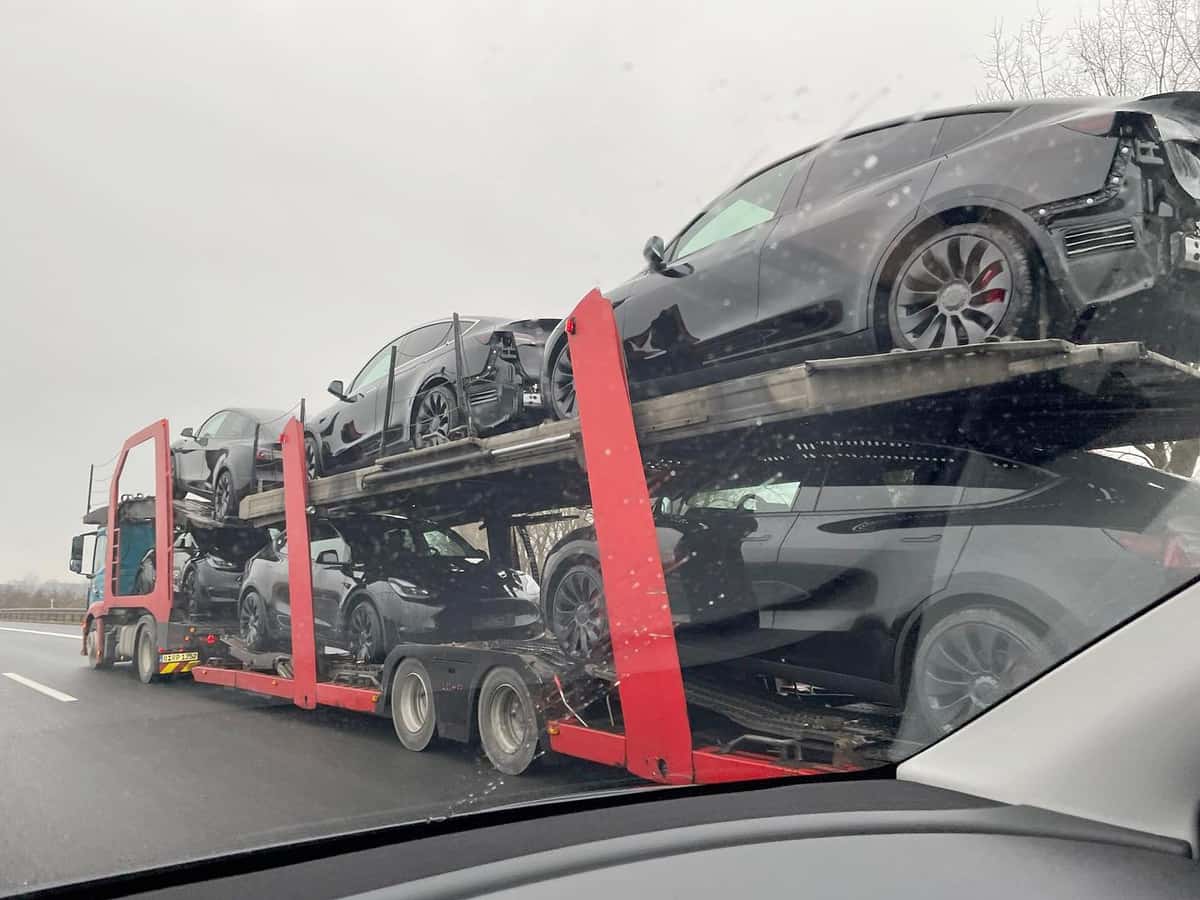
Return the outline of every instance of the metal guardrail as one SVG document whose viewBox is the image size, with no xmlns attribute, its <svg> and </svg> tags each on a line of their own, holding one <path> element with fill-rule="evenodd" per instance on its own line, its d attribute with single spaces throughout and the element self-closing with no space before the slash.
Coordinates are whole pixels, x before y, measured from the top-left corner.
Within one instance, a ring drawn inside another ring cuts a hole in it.
<svg viewBox="0 0 1200 900">
<path fill-rule="evenodd" d="M 54 624 L 81 624 L 86 610 L 81 608 L 62 609 L 40 608 L 27 608 L 23 609 L 0 609 L 0 621 L 7 621 Z"/>
</svg>

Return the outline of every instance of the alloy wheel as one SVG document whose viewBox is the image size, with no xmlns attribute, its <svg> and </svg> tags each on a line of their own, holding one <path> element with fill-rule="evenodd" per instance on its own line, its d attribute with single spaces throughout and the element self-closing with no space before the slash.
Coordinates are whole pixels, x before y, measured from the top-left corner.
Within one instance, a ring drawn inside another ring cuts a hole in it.
<svg viewBox="0 0 1200 900">
<path fill-rule="evenodd" d="M 377 631 L 377 621 L 372 609 L 364 602 L 360 602 L 351 613 L 348 631 L 349 642 L 351 655 L 358 661 L 367 662 L 372 661 L 380 643 L 380 636 Z"/>
<path fill-rule="evenodd" d="M 432 446 L 446 443 L 450 440 L 451 416 L 450 404 L 444 392 L 435 388 L 424 396 L 419 407 L 416 422 L 416 427 L 419 447 Z"/>
<path fill-rule="evenodd" d="M 575 380 L 569 347 L 564 345 L 555 359 L 550 378 L 550 399 L 555 417 L 559 419 L 574 418 L 577 414 Z"/>
<path fill-rule="evenodd" d="M 222 520 L 232 517 L 235 512 L 233 508 L 233 496 L 232 479 L 228 472 L 222 472 L 218 478 L 214 490 L 213 510 L 215 519 Z"/>
<path fill-rule="evenodd" d="M 255 649 L 260 647 L 265 636 L 265 628 L 264 613 L 256 593 L 247 593 L 243 598 L 239 607 L 239 632 L 248 647 Z"/>
<path fill-rule="evenodd" d="M 607 625 L 603 589 L 599 575 L 589 566 L 580 566 L 569 571 L 558 584 L 554 595 L 552 613 L 552 626 L 568 653 L 583 658 L 591 657 L 607 634 Z"/>
<path fill-rule="evenodd" d="M 981 342 L 996 333 L 1012 303 L 1013 280 L 1010 262 L 998 245 L 978 234 L 950 235 L 936 241 L 910 262 L 898 280 L 892 295 L 892 311 L 899 333 L 912 348 L 919 349 L 962 346 Z"/>
<path fill-rule="evenodd" d="M 311 481 L 315 479 L 319 476 L 319 470 L 317 454 L 317 447 L 316 442 L 310 439 L 305 439 L 305 452 L 306 474 L 308 480 Z"/>
<path fill-rule="evenodd" d="M 938 635 L 929 649 L 921 676 L 926 714 L 939 731 L 948 732 L 1009 694 L 1037 674 L 1039 667 L 1035 650 L 1013 632 L 988 622 L 963 622 Z"/>
</svg>

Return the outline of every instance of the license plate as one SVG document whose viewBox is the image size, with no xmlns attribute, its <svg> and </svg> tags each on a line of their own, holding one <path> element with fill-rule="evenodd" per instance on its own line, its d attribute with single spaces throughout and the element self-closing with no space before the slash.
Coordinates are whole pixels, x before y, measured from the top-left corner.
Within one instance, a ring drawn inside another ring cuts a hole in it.
<svg viewBox="0 0 1200 900">
<path fill-rule="evenodd" d="M 159 663 L 198 661 L 199 655 L 198 651 L 193 651 L 189 652 L 181 652 L 160 654 L 159 659 Z"/>
<path fill-rule="evenodd" d="M 524 406 L 529 407 L 540 407 L 542 404 L 542 400 L 540 391 L 524 391 L 522 397 Z"/>
</svg>

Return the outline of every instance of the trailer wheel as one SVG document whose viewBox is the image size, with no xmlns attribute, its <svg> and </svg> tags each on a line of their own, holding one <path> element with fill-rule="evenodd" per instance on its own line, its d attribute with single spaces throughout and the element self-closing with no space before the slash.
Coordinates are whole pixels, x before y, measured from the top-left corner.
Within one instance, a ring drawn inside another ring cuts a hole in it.
<svg viewBox="0 0 1200 900">
<path fill-rule="evenodd" d="M 144 684 L 150 684 L 159 680 L 158 665 L 158 655 L 156 649 L 156 640 L 154 620 L 148 616 L 140 621 L 136 644 L 135 661 L 136 669 L 139 680 Z"/>
<path fill-rule="evenodd" d="M 508 667 L 498 667 L 488 673 L 481 688 L 478 705 L 478 725 L 481 743 L 486 755 L 496 769 L 507 775 L 518 775 L 523 773 L 533 761 L 538 746 L 539 722 L 535 707 L 527 685 L 519 673 Z"/>
<path fill-rule="evenodd" d="M 89 624 L 85 642 L 89 667 L 94 670 L 109 669 L 113 664 L 110 656 L 105 655 L 101 658 L 101 654 L 103 647 L 103 638 L 98 627 L 97 620 L 93 619 Z"/>
<path fill-rule="evenodd" d="M 404 659 L 396 669 L 391 686 L 390 702 L 393 724 L 398 738 L 406 749 L 419 752 L 426 749 L 434 738 L 436 727 L 436 711 L 431 680 L 426 668 L 418 659 Z"/>
</svg>

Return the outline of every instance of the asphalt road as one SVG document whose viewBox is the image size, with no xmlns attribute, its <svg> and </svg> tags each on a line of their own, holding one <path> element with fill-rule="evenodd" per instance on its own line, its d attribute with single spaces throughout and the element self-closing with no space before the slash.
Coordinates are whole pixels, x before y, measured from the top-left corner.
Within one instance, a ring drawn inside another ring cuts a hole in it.
<svg viewBox="0 0 1200 900">
<path fill-rule="evenodd" d="M 513 779 L 500 776 L 476 748 L 442 743 L 421 754 L 404 751 L 396 739 L 389 720 L 329 709 L 303 711 L 287 703 L 188 681 L 143 686 L 127 664 L 93 673 L 79 654 L 78 629 L 64 626 L 0 622 L 0 893 L 299 838 L 632 784 L 623 772 L 569 759 Z"/>
</svg>

